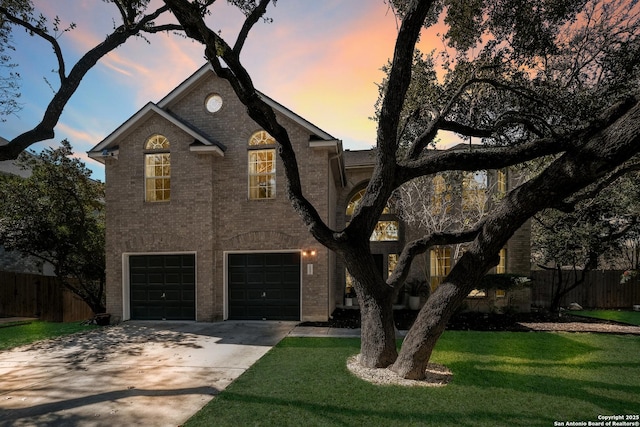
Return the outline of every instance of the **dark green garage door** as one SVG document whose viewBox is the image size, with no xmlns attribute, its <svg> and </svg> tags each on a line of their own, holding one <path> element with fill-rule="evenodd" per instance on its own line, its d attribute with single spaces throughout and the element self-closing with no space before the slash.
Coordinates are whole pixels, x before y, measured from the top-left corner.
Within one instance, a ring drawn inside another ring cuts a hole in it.
<svg viewBox="0 0 640 427">
<path fill-rule="evenodd" d="M 228 254 L 228 263 L 229 315 L 229 319 L 240 320 L 300 320 L 300 253 L 252 253 L 250 254 Z"/>
<path fill-rule="evenodd" d="M 195 320 L 195 254 L 179 254 L 177 255 L 138 255 L 129 257 L 130 275 L 130 297 L 131 319 L 142 320 Z"/>
</svg>

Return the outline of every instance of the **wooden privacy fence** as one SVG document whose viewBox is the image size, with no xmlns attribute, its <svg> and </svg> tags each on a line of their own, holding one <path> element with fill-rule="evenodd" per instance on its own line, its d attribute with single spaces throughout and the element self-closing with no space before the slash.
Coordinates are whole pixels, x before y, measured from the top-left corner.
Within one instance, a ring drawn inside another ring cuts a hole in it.
<svg viewBox="0 0 640 427">
<path fill-rule="evenodd" d="M 640 281 L 638 275 L 624 284 L 620 284 L 620 279 L 623 271 L 611 270 L 588 271 L 584 283 L 572 290 L 561 299 L 561 306 L 566 306 L 574 301 L 585 308 L 630 309 L 635 305 L 640 304 Z M 533 270 L 530 275 L 533 281 L 531 288 L 532 292 L 532 304 L 544 307 L 549 307 L 558 284 L 557 272 L 553 271 Z M 572 271 L 564 271 L 563 276 L 563 283 L 570 283 L 572 279 Z"/>
<path fill-rule="evenodd" d="M 80 298 L 58 283 L 55 277 L 0 271 L 0 317 L 37 317 L 42 320 L 57 322 L 69 322 L 89 319 L 94 316 L 88 305 Z"/>
</svg>

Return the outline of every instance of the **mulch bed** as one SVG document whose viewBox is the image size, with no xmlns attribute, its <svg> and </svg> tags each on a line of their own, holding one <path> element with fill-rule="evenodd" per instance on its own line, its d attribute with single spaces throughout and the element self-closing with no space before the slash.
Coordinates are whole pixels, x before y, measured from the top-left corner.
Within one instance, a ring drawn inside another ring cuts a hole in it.
<svg viewBox="0 0 640 427">
<path fill-rule="evenodd" d="M 538 311 L 529 313 L 518 313 L 508 314 L 465 312 L 456 314 L 447 324 L 447 330 L 503 331 L 532 331 L 530 327 L 524 326 L 520 323 L 591 323 L 615 325 L 620 325 L 620 323 L 611 321 L 572 315 L 568 312 L 556 313 L 551 313 L 547 311 Z M 360 311 L 353 309 L 336 309 L 328 322 L 303 322 L 300 326 L 323 326 L 354 329 L 360 327 Z M 418 311 L 406 310 L 394 310 L 396 329 L 405 330 L 411 328 Z"/>
</svg>

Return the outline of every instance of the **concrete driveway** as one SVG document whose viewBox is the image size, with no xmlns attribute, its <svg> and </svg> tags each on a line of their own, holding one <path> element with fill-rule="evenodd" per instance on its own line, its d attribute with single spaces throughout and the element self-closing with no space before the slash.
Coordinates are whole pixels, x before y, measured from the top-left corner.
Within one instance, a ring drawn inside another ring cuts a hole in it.
<svg viewBox="0 0 640 427">
<path fill-rule="evenodd" d="M 85 334 L 36 343 L 0 353 L 0 426 L 179 426 L 240 375 L 295 327 L 296 322 L 252 322 L 229 321 L 218 323 L 172 322 L 128 322 L 117 326 L 101 328 Z"/>
</svg>

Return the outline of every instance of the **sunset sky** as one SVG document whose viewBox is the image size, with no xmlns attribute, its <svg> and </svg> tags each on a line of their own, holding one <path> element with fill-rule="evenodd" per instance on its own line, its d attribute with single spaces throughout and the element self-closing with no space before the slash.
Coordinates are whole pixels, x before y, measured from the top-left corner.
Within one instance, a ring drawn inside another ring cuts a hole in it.
<svg viewBox="0 0 640 427">
<path fill-rule="evenodd" d="M 375 123 L 370 120 L 378 94 L 377 84 L 384 76 L 380 69 L 392 55 L 397 28 L 396 18 L 383 0 L 358 1 L 348 0 L 278 0 L 275 7 L 271 6 L 268 13 L 273 23 L 259 23 L 252 31 L 241 57 L 259 90 L 342 141 L 346 149 L 368 149 L 375 143 Z M 56 137 L 50 144 L 67 138 L 94 173 L 95 178 L 104 180 L 102 166 L 86 157 L 85 152 L 98 143 L 149 101 L 156 102 L 205 63 L 202 46 L 174 35 L 157 34 L 148 36 L 149 44 L 141 38 L 133 39 L 101 60 L 89 73 L 66 108 L 56 129 Z M 49 45 L 18 30 L 13 38 L 17 49 L 13 56 L 22 77 L 22 111 L 0 124 L 0 135 L 9 140 L 36 125 L 58 85 L 55 57 Z M 67 73 L 82 54 L 102 40 L 118 21 L 116 7 L 100 0 L 34 0 L 38 11 L 51 19 L 57 14 L 62 20 L 61 28 L 73 21 L 78 27 L 58 37 L 66 59 Z M 211 28 L 218 30 L 232 43 L 244 16 L 221 0 L 208 20 Z M 426 43 L 434 43 L 434 38 L 423 38 L 422 51 L 430 50 Z M 155 0 L 152 5 L 162 4 Z"/>
</svg>

